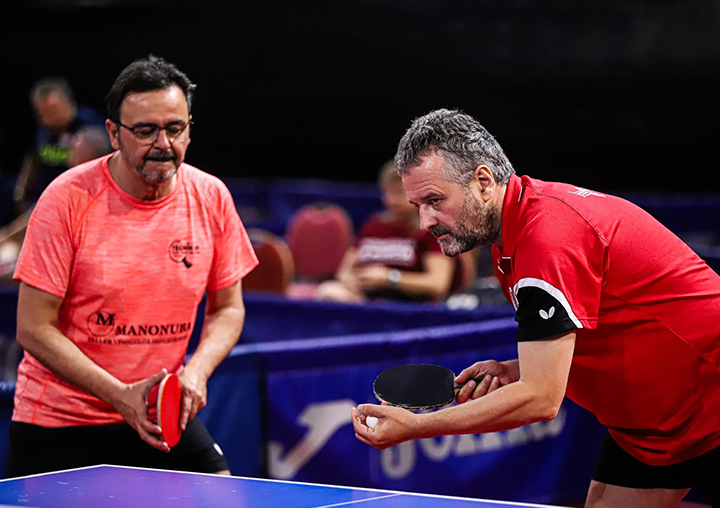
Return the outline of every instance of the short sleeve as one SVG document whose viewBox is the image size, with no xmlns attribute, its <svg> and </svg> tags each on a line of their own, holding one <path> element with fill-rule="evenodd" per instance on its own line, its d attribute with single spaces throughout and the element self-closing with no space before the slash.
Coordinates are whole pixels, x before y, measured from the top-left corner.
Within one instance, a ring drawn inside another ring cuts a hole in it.
<svg viewBox="0 0 720 508">
<path fill-rule="evenodd" d="M 51 184 L 40 197 L 31 215 L 13 278 L 41 290 L 62 298 L 66 295 L 74 260 L 75 250 L 72 223 L 72 206 L 66 189 L 60 185 Z"/>
<path fill-rule="evenodd" d="M 536 340 L 582 328 L 595 329 L 597 322 L 607 251 L 607 243 L 585 219 L 574 211 L 565 209 L 561 214 L 547 213 L 533 221 L 519 240 L 512 260 L 516 283 L 513 289 L 517 299 L 518 341 Z"/>
<path fill-rule="evenodd" d="M 209 277 L 207 290 L 216 291 L 232 286 L 256 267 L 259 263 L 246 230 L 239 216 L 228 188 L 221 184 L 218 196 L 217 208 L 219 215 L 219 233 L 215 239 L 214 245 L 213 264 Z"/>
</svg>

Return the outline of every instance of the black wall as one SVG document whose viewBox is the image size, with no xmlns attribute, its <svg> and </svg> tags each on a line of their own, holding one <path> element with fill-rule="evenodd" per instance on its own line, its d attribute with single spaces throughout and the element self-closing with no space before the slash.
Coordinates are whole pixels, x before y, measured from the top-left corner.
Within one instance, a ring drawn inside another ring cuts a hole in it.
<svg viewBox="0 0 720 508">
<path fill-rule="evenodd" d="M 500 140 L 519 173 L 606 190 L 714 191 L 720 189 L 715 151 L 720 108 L 716 97 L 720 74 L 720 1 L 507 1 L 374 0 L 292 1 L 124 1 L 114 0 L 34 1 L 19 3 L 3 14 L 2 99 L 0 165 L 5 174 L 16 172 L 23 146 L 29 142 L 33 123 L 26 95 L 35 79 L 48 74 L 63 74 L 71 81 L 79 100 L 103 110 L 103 98 L 117 73 L 133 59 L 155 53 L 177 64 L 198 86 L 194 110 L 195 126 L 187 161 L 221 176 L 279 176 L 323 178 L 347 181 L 373 181 L 380 165 L 394 154 L 395 145 L 412 118 L 438 107 L 458 107 L 475 116 Z"/>
</svg>

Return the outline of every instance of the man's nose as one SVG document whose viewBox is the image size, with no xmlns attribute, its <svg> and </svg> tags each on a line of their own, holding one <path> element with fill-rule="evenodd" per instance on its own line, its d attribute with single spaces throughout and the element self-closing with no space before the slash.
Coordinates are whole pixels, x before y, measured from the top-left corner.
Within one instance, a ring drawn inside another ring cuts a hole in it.
<svg viewBox="0 0 720 508">
<path fill-rule="evenodd" d="M 421 206 L 419 211 L 420 219 L 420 228 L 423 230 L 429 230 L 429 228 L 437 224 L 437 221 L 432 212 L 425 207 Z"/>
<path fill-rule="evenodd" d="M 165 129 L 161 129 L 158 134 L 158 136 L 154 144 L 155 147 L 161 149 L 166 150 L 172 146 L 170 139 Z"/>
</svg>

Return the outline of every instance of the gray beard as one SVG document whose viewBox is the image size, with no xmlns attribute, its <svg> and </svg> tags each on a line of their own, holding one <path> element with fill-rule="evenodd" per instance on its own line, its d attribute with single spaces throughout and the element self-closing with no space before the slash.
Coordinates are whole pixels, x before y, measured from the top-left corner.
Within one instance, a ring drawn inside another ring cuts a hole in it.
<svg viewBox="0 0 720 508">
<path fill-rule="evenodd" d="M 443 224 L 439 224 L 430 228 L 430 232 L 437 237 L 446 234 L 450 237 L 438 242 L 444 255 L 454 257 L 471 250 L 481 245 L 491 245 L 500 237 L 500 227 L 498 219 L 499 212 L 489 206 L 480 205 L 470 194 L 466 193 L 462 209 L 457 218 L 454 231 Z"/>
<path fill-rule="evenodd" d="M 149 169 L 143 164 L 135 168 L 138 175 L 147 182 L 153 184 L 159 184 L 168 181 L 174 177 L 177 172 L 177 167 L 164 171 L 153 170 Z"/>
</svg>

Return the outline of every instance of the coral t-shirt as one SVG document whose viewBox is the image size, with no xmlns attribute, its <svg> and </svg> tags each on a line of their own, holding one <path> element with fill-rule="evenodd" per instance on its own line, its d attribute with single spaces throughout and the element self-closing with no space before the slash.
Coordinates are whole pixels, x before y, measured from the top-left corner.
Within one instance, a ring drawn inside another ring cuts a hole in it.
<svg viewBox="0 0 720 508">
<path fill-rule="evenodd" d="M 134 382 L 148 377 L 165 368 L 174 373 L 182 368 L 198 307 L 206 290 L 213 291 L 229 288 L 255 267 L 258 262 L 228 189 L 219 179 L 186 164 L 179 166 L 176 188 L 161 200 L 143 201 L 130 196 L 117 185 L 110 174 L 107 156 L 68 170 L 50 184 L 41 196 L 32 215 L 14 276 L 17 280 L 63 299 L 58 314 L 58 328 L 91 360 L 123 382 Z M 121 415 L 110 405 L 59 378 L 26 351 L 18 371 L 13 420 L 49 427 L 108 424 L 123 421 Z"/>
</svg>

